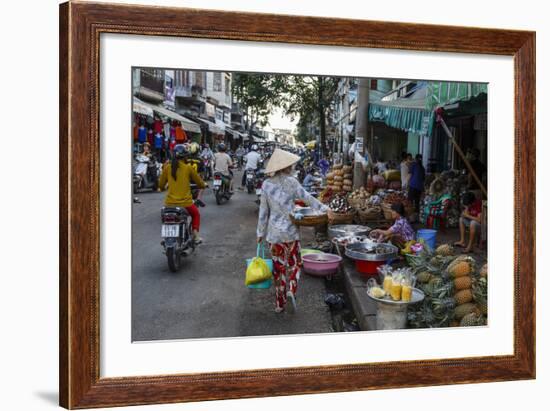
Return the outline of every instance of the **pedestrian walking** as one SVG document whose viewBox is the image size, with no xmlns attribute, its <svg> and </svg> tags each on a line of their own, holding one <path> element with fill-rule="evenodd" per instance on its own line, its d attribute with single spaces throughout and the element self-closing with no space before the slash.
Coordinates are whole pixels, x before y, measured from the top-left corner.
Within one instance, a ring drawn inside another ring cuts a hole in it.
<svg viewBox="0 0 550 411">
<path fill-rule="evenodd" d="M 276 148 L 267 165 L 265 173 L 273 176 L 265 180 L 262 186 L 262 192 L 257 230 L 257 240 L 259 244 L 264 240 L 268 242 L 271 249 L 276 295 L 276 312 L 281 312 L 285 309 L 286 303 L 290 299 L 293 309 L 296 310 L 296 293 L 301 271 L 302 261 L 300 253 L 300 239 L 298 227 L 291 222 L 290 215 L 294 210 L 296 200 L 302 200 L 313 209 L 325 212 L 327 207 L 309 194 L 291 174 L 294 166 L 300 159 L 300 157 L 280 149 Z"/>
<path fill-rule="evenodd" d="M 411 165 L 411 175 L 409 180 L 409 184 L 408 199 L 413 203 L 415 212 L 419 213 L 421 195 L 424 190 L 425 174 L 425 169 L 422 163 L 422 155 L 417 154 L 415 158 L 415 162 Z"/>
</svg>

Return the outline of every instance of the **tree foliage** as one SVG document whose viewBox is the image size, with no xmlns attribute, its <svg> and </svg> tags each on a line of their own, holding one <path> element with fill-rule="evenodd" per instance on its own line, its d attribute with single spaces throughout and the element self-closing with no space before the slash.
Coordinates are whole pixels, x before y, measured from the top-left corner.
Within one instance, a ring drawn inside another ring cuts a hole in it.
<svg viewBox="0 0 550 411">
<path fill-rule="evenodd" d="M 285 87 L 285 80 L 283 76 L 277 75 L 249 73 L 234 73 L 232 81 L 232 91 L 233 95 L 242 106 L 249 116 L 250 128 L 258 123 L 262 125 L 266 125 L 268 121 L 268 116 L 273 112 L 274 108 L 282 104 Z"/>
<path fill-rule="evenodd" d="M 276 107 L 281 107 L 285 114 L 293 119 L 299 116 L 298 129 L 298 137 L 300 141 L 307 141 L 315 136 L 306 134 L 307 124 L 317 123 L 319 127 L 321 146 L 325 149 L 326 134 L 325 129 L 328 112 L 332 107 L 338 86 L 339 78 L 334 77 L 318 76 L 281 75 L 250 73 L 236 73 L 233 77 L 233 94 L 248 112 L 251 127 L 258 123 L 262 125 L 267 124 L 268 118 Z"/>
</svg>

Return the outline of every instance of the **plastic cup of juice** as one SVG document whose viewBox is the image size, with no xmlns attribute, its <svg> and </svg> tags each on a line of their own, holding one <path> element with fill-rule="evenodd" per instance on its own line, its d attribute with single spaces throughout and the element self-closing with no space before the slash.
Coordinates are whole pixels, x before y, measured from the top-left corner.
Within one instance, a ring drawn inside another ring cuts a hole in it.
<svg viewBox="0 0 550 411">
<path fill-rule="evenodd" d="M 391 276 L 390 275 L 386 275 L 384 278 L 383 284 L 383 288 L 387 295 L 389 295 L 391 292 L 393 281 Z"/>
<path fill-rule="evenodd" d="M 392 282 L 391 290 L 390 294 L 392 299 L 395 301 L 400 301 L 401 299 L 402 290 L 402 286 L 400 283 Z"/>
<path fill-rule="evenodd" d="M 412 298 L 412 286 L 410 285 L 402 285 L 401 295 L 402 301 L 406 302 L 410 302 Z"/>
</svg>

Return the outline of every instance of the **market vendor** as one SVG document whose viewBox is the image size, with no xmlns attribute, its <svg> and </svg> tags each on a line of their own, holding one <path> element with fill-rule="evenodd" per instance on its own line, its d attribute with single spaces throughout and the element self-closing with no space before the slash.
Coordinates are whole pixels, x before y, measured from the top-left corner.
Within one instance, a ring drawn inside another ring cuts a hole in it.
<svg viewBox="0 0 550 411">
<path fill-rule="evenodd" d="M 470 191 L 463 194 L 462 203 L 464 209 L 459 220 L 460 234 L 460 240 L 454 244 L 460 247 L 466 247 L 463 253 L 468 253 L 472 251 L 475 238 L 477 233 L 481 232 L 482 204 L 481 200 L 477 199 L 475 194 Z M 468 244 L 465 243 L 465 231 L 467 227 L 469 230 L 469 235 Z"/>
<path fill-rule="evenodd" d="M 392 226 L 386 230 L 377 229 L 371 232 L 371 236 L 379 241 L 389 241 L 400 248 L 406 242 L 414 239 L 414 231 L 410 224 L 404 215 L 405 213 L 403 204 L 401 202 L 392 204 L 391 208 L 392 218 L 394 222 Z"/>
<path fill-rule="evenodd" d="M 270 245 L 273 262 L 273 274 L 275 286 L 275 311 L 279 313 L 285 309 L 287 301 L 290 300 L 292 308 L 296 312 L 296 294 L 301 271 L 300 236 L 298 228 L 292 221 L 289 215 L 293 212 L 296 200 L 304 200 L 313 210 L 326 212 L 328 207 L 309 194 L 292 175 L 293 167 L 301 158 L 289 152 L 276 148 L 266 166 L 265 173 L 272 176 L 266 179 L 263 183 L 257 230 L 257 240 L 259 244 L 265 240 Z"/>
</svg>

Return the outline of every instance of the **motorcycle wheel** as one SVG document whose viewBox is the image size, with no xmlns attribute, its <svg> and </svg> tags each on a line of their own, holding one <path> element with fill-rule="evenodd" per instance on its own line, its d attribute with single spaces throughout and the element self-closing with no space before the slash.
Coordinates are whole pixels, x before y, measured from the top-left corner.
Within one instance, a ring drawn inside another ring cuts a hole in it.
<svg viewBox="0 0 550 411">
<path fill-rule="evenodd" d="M 247 186 L 247 190 L 248 194 L 252 194 L 254 192 L 254 188 L 252 184 L 248 184 Z"/>
<path fill-rule="evenodd" d="M 217 205 L 221 205 L 223 201 L 223 196 L 224 196 L 221 189 L 219 189 L 218 191 L 217 189 L 215 196 Z"/>
<path fill-rule="evenodd" d="M 174 248 L 168 248 L 166 251 L 167 261 L 168 259 L 168 265 L 171 272 L 177 272 L 181 266 L 180 255 Z"/>
</svg>

